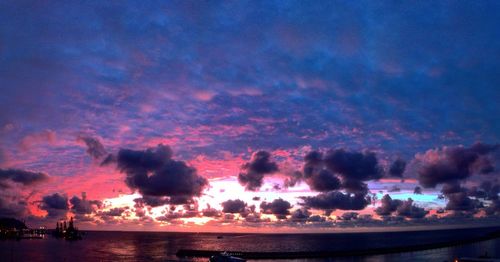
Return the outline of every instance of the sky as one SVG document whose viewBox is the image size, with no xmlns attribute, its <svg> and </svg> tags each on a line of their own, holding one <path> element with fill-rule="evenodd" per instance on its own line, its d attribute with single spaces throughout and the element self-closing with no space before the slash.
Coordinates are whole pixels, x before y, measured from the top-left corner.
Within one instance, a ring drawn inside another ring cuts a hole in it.
<svg viewBox="0 0 500 262">
<path fill-rule="evenodd" d="M 497 15 L 500 10 L 499 1 L 87 1 L 9 1 L 0 1 L 0 216 L 20 218 L 30 225 L 53 227 L 58 220 L 73 217 L 81 228 L 104 230 L 130 230 L 264 232 L 329 232 L 344 228 L 365 227 L 375 229 L 398 226 L 469 225 L 496 223 L 500 215 L 499 191 L 500 135 L 500 33 Z"/>
</svg>

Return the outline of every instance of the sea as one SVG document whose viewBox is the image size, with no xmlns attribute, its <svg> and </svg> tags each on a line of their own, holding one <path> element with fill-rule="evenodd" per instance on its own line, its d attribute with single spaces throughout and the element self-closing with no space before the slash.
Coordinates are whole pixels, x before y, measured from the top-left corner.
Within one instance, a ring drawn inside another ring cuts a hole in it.
<svg viewBox="0 0 500 262">
<path fill-rule="evenodd" d="M 483 235 L 491 231 L 491 228 L 470 228 L 466 229 L 455 229 L 424 231 L 413 231 L 362 233 L 358 232 L 317 234 L 250 234 L 234 233 L 230 234 L 196 233 L 142 232 L 87 231 L 83 240 L 75 241 L 68 241 L 47 236 L 43 239 L 0 240 L 0 261 L 65 261 L 69 262 L 90 261 L 208 261 L 208 258 L 188 258 L 175 256 L 179 249 L 240 251 L 255 252 L 330 252 L 350 250 L 356 254 L 356 250 L 362 250 L 378 248 L 389 248 L 421 244 L 429 244 L 469 239 Z M 418 251 L 378 255 L 323 258 L 309 258 L 289 260 L 247 260 L 260 262 L 271 261 L 368 261 L 372 262 L 387 261 L 423 261 L 427 262 L 436 261 L 453 261 L 457 258 L 486 256 L 500 258 L 500 238 L 489 240 L 441 248 Z"/>
</svg>

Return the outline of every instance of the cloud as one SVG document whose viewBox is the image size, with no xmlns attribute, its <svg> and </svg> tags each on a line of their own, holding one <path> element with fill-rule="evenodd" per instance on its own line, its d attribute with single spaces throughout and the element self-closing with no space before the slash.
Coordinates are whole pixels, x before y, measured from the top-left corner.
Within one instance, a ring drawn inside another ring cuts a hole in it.
<svg viewBox="0 0 500 262">
<path fill-rule="evenodd" d="M 128 209 L 126 208 L 116 207 L 118 208 L 111 208 L 111 209 L 107 211 L 103 211 L 99 212 L 99 216 L 100 215 L 104 217 L 118 217 L 122 216 L 122 214 Z"/>
<path fill-rule="evenodd" d="M 53 144 L 56 142 L 57 138 L 56 132 L 52 130 L 48 129 L 37 133 L 33 133 L 22 138 L 21 143 L 20 141 L 20 146 L 22 150 L 26 150 L 30 149 L 33 145 L 41 143 L 46 143 Z"/>
<path fill-rule="evenodd" d="M 0 169 L 0 182 L 3 181 L 10 181 L 27 186 L 35 184 L 46 181 L 50 178 L 47 174 L 39 172 L 34 172 L 18 169 Z"/>
<path fill-rule="evenodd" d="M 246 209 L 247 204 L 243 201 L 238 199 L 234 200 L 228 200 L 221 203 L 221 204 L 223 208 L 222 212 L 227 213 L 233 213 L 231 214 L 238 213 L 244 213 Z"/>
<path fill-rule="evenodd" d="M 498 194 L 500 193 L 500 184 L 496 183 L 494 184 L 490 181 L 482 181 L 479 187 L 480 188 L 474 187 L 467 191 L 468 195 L 471 196 L 478 198 L 481 198 L 489 200 L 495 200 L 499 198 Z"/>
<path fill-rule="evenodd" d="M 0 167 L 2 167 L 2 166 L 6 161 L 7 163 L 7 158 L 6 154 L 2 148 L 0 148 Z"/>
<path fill-rule="evenodd" d="M 480 206 L 479 202 L 468 197 L 466 192 L 465 191 L 461 191 L 459 192 L 455 192 L 446 194 L 448 201 L 446 205 L 446 209 L 448 210 L 463 211 L 474 211 Z"/>
<path fill-rule="evenodd" d="M 304 178 L 302 172 L 298 171 L 293 171 L 285 174 L 288 176 L 284 181 L 284 187 L 286 188 L 293 187 Z"/>
<path fill-rule="evenodd" d="M 346 221 L 355 220 L 357 219 L 359 214 L 356 212 L 347 212 L 343 213 L 340 217 L 341 219 Z"/>
<path fill-rule="evenodd" d="M 413 219 L 417 219 L 425 217 L 429 213 L 424 208 L 418 207 L 414 205 L 414 201 L 410 198 L 406 201 L 398 200 L 394 200 L 387 194 L 381 199 L 381 206 L 375 209 L 375 213 L 382 216 L 389 216 L 396 212 L 396 215 Z"/>
<path fill-rule="evenodd" d="M 381 206 L 375 209 L 375 213 L 382 216 L 386 216 L 390 215 L 397 210 L 398 207 L 402 204 L 402 200 L 394 200 L 387 194 L 385 194 L 381 200 Z"/>
<path fill-rule="evenodd" d="M 126 149 L 121 149 L 116 158 L 117 168 L 126 175 L 125 183 L 133 190 L 137 190 L 144 196 L 150 196 L 159 197 L 166 196 L 171 198 L 171 202 L 176 202 L 180 204 L 188 202 L 193 197 L 200 196 L 205 188 L 208 184 L 207 180 L 197 174 L 196 169 L 187 165 L 185 162 L 172 159 L 172 150 L 167 146 L 161 144 L 154 148 L 149 148 L 142 151 Z"/>
<path fill-rule="evenodd" d="M 323 156 L 320 152 L 316 151 L 310 151 L 304 158 L 305 163 L 303 169 L 304 178 L 306 182 L 312 190 L 323 192 L 326 192 L 339 189 L 341 185 L 340 179 L 331 171 L 325 168 Z"/>
<path fill-rule="evenodd" d="M 28 204 L 25 200 L 20 198 L 15 195 L 10 194 L 6 194 L 6 192 L 0 192 L 0 217 L 11 217 L 20 218 L 24 216 L 25 216 L 27 210 Z"/>
<path fill-rule="evenodd" d="M 336 209 L 347 210 L 362 210 L 372 201 L 367 195 L 369 191 L 368 186 L 365 181 L 372 180 L 376 180 L 382 177 L 384 171 L 380 167 L 375 154 L 367 151 L 363 152 L 353 152 L 342 149 L 333 149 L 328 151 L 324 157 L 320 151 L 311 151 L 304 157 L 303 178 L 312 190 L 323 192 L 316 196 L 310 197 L 301 197 L 304 207 L 324 210 L 328 214 Z M 347 193 L 340 192 L 339 189 L 344 189 Z"/>
<path fill-rule="evenodd" d="M 389 175 L 393 177 L 402 177 L 406 167 L 406 163 L 405 161 L 401 159 L 396 159 L 391 165 L 389 169 Z"/>
<path fill-rule="evenodd" d="M 292 207 L 290 203 L 280 198 L 278 198 L 269 203 L 264 201 L 260 205 L 261 212 L 265 214 L 274 214 L 279 219 L 285 219 L 287 215 L 289 215 L 290 214 L 289 209 Z"/>
<path fill-rule="evenodd" d="M 422 194 L 422 188 L 420 186 L 416 186 L 414 189 L 414 192 L 412 193 L 417 194 Z"/>
<path fill-rule="evenodd" d="M 485 209 L 486 214 L 491 216 L 492 215 L 500 215 L 500 200 L 496 199 Z"/>
<path fill-rule="evenodd" d="M 77 140 L 83 142 L 87 147 L 87 148 L 86 152 L 94 159 L 101 159 L 109 154 L 107 152 L 106 150 L 100 141 L 96 138 L 89 136 L 88 136 L 81 135 L 77 137 Z"/>
<path fill-rule="evenodd" d="M 376 180 L 382 177 L 383 173 L 379 165 L 375 154 L 371 152 L 352 152 L 341 149 L 332 149 L 327 152 L 325 156 L 319 151 L 311 151 L 304 157 L 303 178 L 312 190 L 326 192 L 341 189 L 345 189 L 348 193 L 363 194 L 368 194 L 368 188 L 365 181 L 372 180 Z"/>
<path fill-rule="evenodd" d="M 304 165 L 303 169 L 304 175 L 306 178 L 312 176 L 325 168 L 324 166 L 323 157 L 322 153 L 318 151 L 312 151 L 305 155 L 304 160 Z"/>
<path fill-rule="evenodd" d="M 418 181 L 424 187 L 429 188 L 433 188 L 440 184 L 443 184 L 441 191 L 447 199 L 446 210 L 474 212 L 480 207 L 479 202 L 470 198 L 467 189 L 462 187 L 460 183 L 464 181 L 474 174 L 487 174 L 493 172 L 494 168 L 491 158 L 493 154 L 500 146 L 496 144 L 492 145 L 476 143 L 470 147 L 457 146 L 455 147 L 444 147 L 440 149 L 430 150 L 421 155 L 416 154 L 416 161 L 419 165 L 418 171 Z"/>
<path fill-rule="evenodd" d="M 321 193 L 316 196 L 300 197 L 303 201 L 302 205 L 308 208 L 320 209 L 321 210 L 330 211 L 338 209 L 343 210 L 361 210 L 365 208 L 370 203 L 370 199 L 366 195 L 362 194 L 346 194 L 336 191 L 332 191 L 327 193 Z"/>
<path fill-rule="evenodd" d="M 306 180 L 311 189 L 316 191 L 325 192 L 335 190 L 340 188 L 341 184 L 340 180 L 331 172 L 325 169 L 324 169 L 315 174 L 307 179 Z"/>
<path fill-rule="evenodd" d="M 299 209 L 294 210 L 291 214 L 290 220 L 293 222 L 305 222 L 310 218 L 311 214 L 308 210 L 303 208 L 299 208 Z"/>
<path fill-rule="evenodd" d="M 102 202 L 98 200 L 88 200 L 84 191 L 81 198 L 77 197 L 78 196 L 73 196 L 69 201 L 71 205 L 71 211 L 76 214 L 81 214 L 83 215 L 95 213 L 98 209 L 102 207 Z"/>
<path fill-rule="evenodd" d="M 337 174 L 339 174 L 344 180 L 361 181 L 376 180 L 382 178 L 383 174 L 382 170 L 378 163 L 375 153 L 367 151 L 363 152 L 357 152 L 345 151 L 344 149 L 328 150 L 324 160 L 328 168 Z"/>
<path fill-rule="evenodd" d="M 28 205 L 28 201 L 31 196 L 33 191 L 27 188 L 49 180 L 49 176 L 44 173 L 40 173 L 17 169 L 0 169 L 0 216 L 13 217 L 22 217 L 29 214 Z M 29 195 L 27 191 L 31 191 Z"/>
<path fill-rule="evenodd" d="M 135 202 L 137 206 L 143 207 L 145 205 L 153 207 L 156 207 L 166 205 L 171 203 L 171 198 L 167 197 L 164 197 L 148 196 L 147 195 L 140 198 L 138 198 L 134 199 L 134 203 Z M 184 200 L 180 201 L 172 201 L 176 203 L 182 204 L 187 203 L 185 202 L 187 201 Z"/>
<path fill-rule="evenodd" d="M 207 207 L 208 208 L 203 209 L 201 212 L 202 215 L 206 217 L 222 217 L 222 212 L 214 208 L 211 208 L 209 204 Z"/>
<path fill-rule="evenodd" d="M 241 185 L 245 186 L 246 190 L 254 191 L 258 189 L 262 186 L 264 175 L 273 173 L 278 171 L 278 167 L 276 163 L 271 161 L 271 154 L 266 151 L 258 151 L 252 154 L 251 160 L 243 165 L 241 169 L 242 169 L 238 176 L 238 180 Z"/>
<path fill-rule="evenodd" d="M 66 213 L 69 209 L 68 199 L 66 195 L 62 195 L 58 193 L 53 193 L 55 194 L 44 196 L 42 199 L 40 206 L 41 209 L 46 211 L 48 212 L 47 216 L 50 217 L 62 217 L 66 215 Z"/>
<path fill-rule="evenodd" d="M 457 182 L 451 182 L 453 183 L 448 183 L 444 184 L 441 190 L 441 192 L 445 195 L 466 191 L 466 189 L 461 187 L 461 185 Z"/>
<path fill-rule="evenodd" d="M 303 178 L 312 190 L 323 192 L 334 191 L 332 190 L 343 189 L 350 193 L 354 193 L 359 195 L 368 193 L 368 188 L 365 181 L 372 180 L 376 180 L 382 177 L 383 173 L 379 165 L 375 154 L 371 152 L 352 152 L 341 149 L 332 149 L 327 152 L 325 156 L 319 151 L 311 151 L 304 157 Z"/>
<path fill-rule="evenodd" d="M 432 150 L 428 150 L 425 154 L 416 156 L 416 160 L 419 162 L 420 166 L 418 170 L 418 179 L 420 184 L 426 188 L 432 188 L 439 184 L 448 183 L 453 183 L 467 178 L 474 173 L 488 173 L 493 171 L 490 161 L 486 160 L 489 154 L 497 150 L 500 145 L 490 145 L 477 143 L 468 148 L 460 146 L 456 147 L 445 147 L 441 149 Z"/>
<path fill-rule="evenodd" d="M 402 202 L 397 208 L 396 212 L 398 216 L 403 216 L 408 218 L 417 219 L 425 217 L 428 213 L 424 208 L 418 207 L 414 205 L 414 201 L 410 198 L 408 198 L 408 200 Z"/>
</svg>

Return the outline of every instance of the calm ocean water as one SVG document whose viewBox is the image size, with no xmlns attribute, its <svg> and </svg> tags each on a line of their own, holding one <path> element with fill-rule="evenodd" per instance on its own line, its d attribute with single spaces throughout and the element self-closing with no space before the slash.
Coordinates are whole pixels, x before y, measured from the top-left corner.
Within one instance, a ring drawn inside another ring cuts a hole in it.
<svg viewBox="0 0 500 262">
<path fill-rule="evenodd" d="M 217 234 L 131 232 L 88 232 L 83 241 L 70 242 L 49 237 L 39 240 L 0 241 L 0 261 L 152 261 L 166 261 L 170 260 L 179 261 L 205 261 L 208 259 L 179 259 L 175 254 L 180 249 L 224 250 L 243 251 L 324 251 L 347 250 L 433 243 L 467 238 L 481 235 L 490 229 L 456 229 L 450 230 L 374 233 L 344 233 L 322 234 L 224 234 L 222 239 L 217 238 Z M 326 259 L 302 259 L 293 261 L 427 261 L 451 261 L 456 257 L 475 257 L 485 254 L 495 257 L 500 257 L 500 238 L 466 245 L 422 251 L 395 254 L 357 257 Z"/>
</svg>

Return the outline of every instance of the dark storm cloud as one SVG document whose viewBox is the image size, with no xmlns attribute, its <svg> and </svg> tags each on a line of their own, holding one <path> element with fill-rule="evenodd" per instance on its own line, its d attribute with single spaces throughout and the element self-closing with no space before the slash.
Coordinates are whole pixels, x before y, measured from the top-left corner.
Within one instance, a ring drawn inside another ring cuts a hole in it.
<svg viewBox="0 0 500 262">
<path fill-rule="evenodd" d="M 117 156 L 117 165 L 120 170 L 124 172 L 130 173 L 141 172 L 149 172 L 161 168 L 165 163 L 169 161 L 173 155 L 173 153 L 170 147 L 161 144 L 156 147 L 150 148 L 145 149 L 147 150 L 140 150 L 120 149 Z"/>
<path fill-rule="evenodd" d="M 334 190 L 343 189 L 350 193 L 361 194 L 368 194 L 368 188 L 365 181 L 372 180 L 376 180 L 382 177 L 383 172 L 379 165 L 375 154 L 371 152 L 361 152 L 347 151 L 343 149 L 333 149 L 328 151 L 324 157 L 320 151 L 311 151 L 304 157 L 303 178 L 312 190 L 323 192 L 333 191 Z"/>
<path fill-rule="evenodd" d="M 410 197 L 407 201 L 398 200 L 394 200 L 387 194 L 381 199 L 381 206 L 374 210 L 378 215 L 385 216 L 389 216 L 396 212 L 396 215 L 413 219 L 417 219 L 425 217 L 429 213 L 425 209 L 414 205 L 413 201 Z"/>
<path fill-rule="evenodd" d="M 474 173 L 488 173 L 493 171 L 490 160 L 486 160 L 489 156 L 489 154 L 495 151 L 499 148 L 499 145 L 490 145 L 479 143 L 477 143 L 472 146 L 467 148 L 462 146 L 454 147 L 445 147 L 439 150 L 429 150 L 422 156 L 420 156 L 421 165 L 418 170 L 418 179 L 421 185 L 427 188 L 435 187 L 436 185 L 446 183 L 456 183 L 457 181 L 466 179 Z"/>
<path fill-rule="evenodd" d="M 33 193 L 28 193 L 31 188 L 32 187 L 41 183 L 49 180 L 49 176 L 44 173 L 34 172 L 17 169 L 0 169 L 0 216 L 9 217 L 14 217 L 18 218 L 23 217 L 29 214 L 28 205 L 28 201 Z"/>
<path fill-rule="evenodd" d="M 302 208 L 294 210 L 291 214 L 290 219 L 293 222 L 305 222 L 310 218 L 311 214 L 307 209 Z"/>
<path fill-rule="evenodd" d="M 244 213 L 246 209 L 247 204 L 243 201 L 238 199 L 234 200 L 228 200 L 221 203 L 223 210 L 221 210 L 225 213 L 233 213 L 231 214 L 238 213 Z"/>
<path fill-rule="evenodd" d="M 278 198 L 269 203 L 264 201 L 260 205 L 261 212 L 265 214 L 274 214 L 279 219 L 285 219 L 287 215 L 291 214 L 290 213 L 289 210 L 292 206 L 289 202 L 280 198 Z"/>
<path fill-rule="evenodd" d="M 387 194 L 385 194 L 381 200 L 381 206 L 375 209 L 375 213 L 382 216 L 386 216 L 390 215 L 397 210 L 398 207 L 402 204 L 402 200 L 394 200 Z"/>
<path fill-rule="evenodd" d="M 47 217 L 53 217 L 64 216 L 69 209 L 68 199 L 66 195 L 62 195 L 58 193 L 53 193 L 55 194 L 44 196 L 42 199 L 40 206 L 41 209 L 47 211 L 48 213 Z"/>
<path fill-rule="evenodd" d="M 454 147 L 445 147 L 439 150 L 429 150 L 424 155 L 416 155 L 420 165 L 418 172 L 418 179 L 421 185 L 428 188 L 437 186 L 439 184 L 443 184 L 441 191 L 448 201 L 446 207 L 447 210 L 475 212 L 481 205 L 475 200 L 470 198 L 467 192 L 469 191 L 460 184 L 474 174 L 487 174 L 494 171 L 494 167 L 491 160 L 495 156 L 494 152 L 499 148 L 499 145 L 492 145 L 476 143 L 470 147 L 464 147 L 460 146 Z"/>
<path fill-rule="evenodd" d="M 324 210 L 328 213 L 335 209 L 348 210 L 360 210 L 365 208 L 371 201 L 367 195 L 369 191 L 368 186 L 365 182 L 369 180 L 376 180 L 382 177 L 383 171 L 379 165 L 375 153 L 367 151 L 363 152 L 347 151 L 343 149 L 333 149 L 328 151 L 325 155 L 318 151 L 311 151 L 304 157 L 303 178 L 312 190 L 324 192 L 314 197 L 302 197 L 303 205 L 308 208 L 312 208 Z M 340 189 L 344 190 L 348 193 L 339 192 Z"/>
<path fill-rule="evenodd" d="M 192 167 L 188 166 L 185 162 L 172 159 L 172 150 L 167 146 L 161 144 L 156 147 L 147 149 L 142 151 L 125 149 L 121 149 L 118 153 L 116 160 L 117 166 L 120 171 L 126 174 L 125 182 L 131 189 L 139 191 L 143 196 L 164 197 L 171 197 L 170 201 L 178 204 L 182 204 L 188 202 L 190 198 L 201 195 L 202 192 L 208 184 L 207 180 L 197 174 L 196 170 Z"/>
<path fill-rule="evenodd" d="M 12 196 L 1 194 L 0 195 L 0 217 L 8 217 L 19 218 L 23 217 L 26 213 L 26 211 L 28 203 L 24 200 Z"/>
<path fill-rule="evenodd" d="M 0 182 L 5 181 L 11 181 L 15 183 L 17 183 L 28 186 L 31 185 L 41 182 L 47 181 L 49 178 L 48 174 L 38 172 L 34 172 L 18 169 L 0 169 Z"/>
<path fill-rule="evenodd" d="M 489 215 L 500 215 L 500 200 L 496 199 L 485 209 L 486 214 Z"/>
<path fill-rule="evenodd" d="M 325 192 L 339 189 L 341 184 L 340 180 L 333 172 L 329 170 L 325 167 L 322 153 L 317 151 L 311 151 L 304 157 L 303 178 L 312 190 L 323 192 Z"/>
<path fill-rule="evenodd" d="M 477 187 L 473 187 L 467 191 L 468 195 L 471 196 L 478 198 L 481 198 L 489 200 L 495 200 L 499 198 L 498 194 L 500 193 L 500 184 L 491 182 L 492 181 L 484 181 L 480 184 L 479 188 Z"/>
<path fill-rule="evenodd" d="M 319 209 L 321 210 L 330 211 L 338 209 L 343 210 L 361 210 L 371 203 L 370 198 L 363 194 L 346 194 L 336 191 L 332 191 L 327 193 L 321 193 L 316 196 L 310 197 L 300 197 L 303 201 L 302 206 L 309 208 Z"/>
<path fill-rule="evenodd" d="M 408 200 L 402 202 L 402 204 L 398 206 L 396 212 L 398 216 L 403 216 L 408 218 L 417 219 L 425 217 L 428 213 L 424 208 L 418 207 L 414 205 L 413 201 L 410 197 Z"/>
<path fill-rule="evenodd" d="M 147 196 L 147 195 L 140 198 L 133 199 L 136 204 L 136 205 L 141 206 L 141 207 L 145 205 L 153 207 L 163 206 L 164 205 L 171 204 L 171 198 L 165 197 Z M 173 201 L 177 204 L 182 204 L 186 203 L 186 201 Z"/>
<path fill-rule="evenodd" d="M 452 182 L 454 183 L 450 183 L 444 184 L 441 190 L 441 192 L 445 195 L 462 192 L 465 192 L 466 190 L 465 188 L 461 188 L 463 187 L 457 182 Z"/>
<path fill-rule="evenodd" d="M 335 149 L 327 152 L 324 160 L 328 168 L 336 173 L 340 174 L 345 180 L 356 180 L 363 181 L 380 179 L 382 176 L 382 170 L 379 165 L 375 153 L 367 151 L 368 152 L 357 152 L 347 151 L 343 149 Z"/>
<path fill-rule="evenodd" d="M 358 180 L 346 179 L 347 180 L 343 180 L 342 183 L 341 187 L 349 193 L 360 194 L 366 195 L 368 192 L 369 191 L 368 186 L 367 184 L 363 182 Z"/>
<path fill-rule="evenodd" d="M 315 191 L 325 192 L 339 189 L 341 185 L 339 178 L 338 178 L 331 172 L 325 169 L 324 169 L 315 174 L 307 179 L 306 180 L 311 189 Z"/>
<path fill-rule="evenodd" d="M 82 197 L 80 198 L 77 196 L 73 196 L 69 201 L 71 205 L 71 211 L 76 214 L 82 214 L 82 215 L 95 213 L 102 205 L 102 202 L 98 200 L 88 200 L 86 194 L 87 193 L 82 193 Z"/>
<path fill-rule="evenodd" d="M 481 207 L 480 203 L 476 200 L 474 200 L 468 197 L 466 192 L 465 191 L 461 191 L 459 192 L 455 192 L 446 194 L 448 201 L 446 205 L 446 209 L 448 210 L 463 211 L 476 211 L 477 208 Z"/>
<path fill-rule="evenodd" d="M 96 138 L 90 136 L 86 136 L 82 135 L 77 137 L 77 140 L 80 141 L 84 142 L 87 147 L 86 151 L 92 158 L 96 159 L 100 159 L 108 155 L 107 151 L 106 150 L 100 141 Z"/>
<path fill-rule="evenodd" d="M 278 171 L 278 167 L 276 163 L 271 160 L 271 154 L 266 151 L 258 151 L 253 154 L 250 161 L 244 164 L 241 169 L 242 169 L 238 176 L 238 180 L 240 184 L 244 186 L 248 190 L 254 191 L 258 189 L 262 186 L 264 176 L 267 174 L 271 174 Z"/>
<path fill-rule="evenodd" d="M 321 152 L 317 151 L 310 151 L 304 158 L 304 166 L 303 170 L 305 178 L 313 176 L 313 174 L 317 173 L 324 168 L 323 155 Z"/>
<path fill-rule="evenodd" d="M 391 165 L 389 169 L 389 175 L 395 177 L 402 177 L 406 167 L 406 161 L 405 161 L 401 159 L 396 159 Z"/>
</svg>

